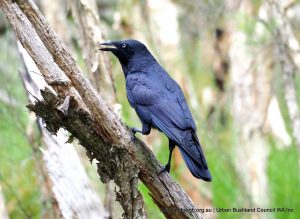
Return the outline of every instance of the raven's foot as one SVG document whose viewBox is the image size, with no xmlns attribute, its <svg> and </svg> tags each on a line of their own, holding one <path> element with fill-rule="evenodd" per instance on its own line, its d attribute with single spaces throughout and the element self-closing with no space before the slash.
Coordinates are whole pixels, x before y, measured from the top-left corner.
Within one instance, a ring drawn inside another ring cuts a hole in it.
<svg viewBox="0 0 300 219">
<path fill-rule="evenodd" d="M 132 132 L 132 136 L 129 142 L 130 143 L 136 139 L 136 135 L 135 137 L 136 132 L 137 132 L 139 131 L 135 128 L 130 128 L 131 132 Z"/>
<path fill-rule="evenodd" d="M 158 173 L 158 177 L 159 176 L 163 173 L 166 172 L 170 173 L 170 164 L 169 163 Z"/>
</svg>

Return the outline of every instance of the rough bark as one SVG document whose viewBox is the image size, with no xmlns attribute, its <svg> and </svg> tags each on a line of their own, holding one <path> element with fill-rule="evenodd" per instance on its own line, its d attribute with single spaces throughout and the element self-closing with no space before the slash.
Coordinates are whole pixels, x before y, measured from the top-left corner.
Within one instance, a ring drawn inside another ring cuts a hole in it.
<svg viewBox="0 0 300 219">
<path fill-rule="evenodd" d="M 114 201 L 113 197 L 114 197 L 113 191 L 115 187 L 115 185 L 112 185 L 112 182 L 110 182 L 105 185 L 105 193 L 104 206 L 108 213 L 108 219 L 116 218 L 115 217 L 116 211 L 114 211 Z"/>
<path fill-rule="evenodd" d="M 120 115 L 121 105 L 117 103 L 116 91 L 114 84 L 114 79 L 111 65 L 107 53 L 99 52 L 97 45 L 100 42 L 106 41 L 102 30 L 102 24 L 98 15 L 96 1 L 94 0 L 81 0 L 77 1 L 71 1 L 70 4 L 72 15 L 75 21 L 78 30 L 79 45 L 82 51 L 84 60 L 86 64 L 88 76 L 89 79 L 97 91 L 106 102 L 114 111 Z M 114 210 L 115 204 L 114 206 L 113 200 L 115 196 L 113 190 L 115 185 L 112 181 L 105 186 L 105 198 L 104 205 L 108 213 L 110 218 L 113 218 L 116 213 Z"/>
<path fill-rule="evenodd" d="M 65 98 L 61 105 L 57 107 L 62 113 L 67 113 L 69 101 L 72 97 L 76 100 L 76 105 L 79 105 L 80 109 L 87 110 L 85 106 L 74 87 L 69 83 L 67 78 L 53 60 L 51 56 L 46 49 L 28 20 L 20 10 L 18 6 L 14 3 L 10 4 L 2 4 L 4 12 L 12 10 L 15 12 L 9 13 L 8 20 L 12 23 L 21 42 L 33 59 L 49 85 L 61 96 Z M 140 196 L 134 196 L 137 191 L 137 184 L 131 184 L 127 179 L 120 179 L 116 180 L 116 176 L 114 179 L 120 188 L 119 195 L 124 197 L 120 201 L 124 208 L 125 213 L 125 217 L 132 218 L 135 209 L 140 209 L 143 214 L 143 205 L 134 205 L 134 201 L 138 203 L 143 201 Z M 119 179 L 123 174 L 130 179 L 137 178 L 137 172 L 134 174 L 127 174 L 119 170 Z M 60 126 L 52 126 L 47 129 L 52 133 L 56 133 Z M 95 120 L 94 123 L 93 128 L 100 133 L 103 133 L 101 128 L 97 127 L 97 123 Z M 109 110 L 108 106 L 101 99 L 103 106 L 107 110 Z M 120 160 L 125 162 L 125 158 L 121 157 Z M 133 166 L 134 164 L 132 160 L 129 165 Z M 122 184 L 127 182 L 127 188 Z M 121 121 L 117 119 L 116 123 L 121 123 Z M 135 168 L 128 169 L 133 171 L 137 169 Z M 102 142 L 104 142 L 103 138 L 107 139 L 102 135 Z M 117 117 L 113 112 L 111 118 L 112 116 Z M 93 114 L 93 118 L 98 117 Z M 126 127 L 122 126 L 124 131 Z M 45 122 L 47 125 L 47 118 Z M 80 75 L 79 78 L 84 76 Z M 90 93 L 94 92 L 93 89 Z M 9 6 L 6 9 L 5 6 Z M 78 68 L 77 71 L 81 71 Z"/>
<path fill-rule="evenodd" d="M 144 143 L 137 139 L 131 142 L 131 134 L 128 129 L 119 118 L 96 93 L 90 84 L 84 77 L 67 48 L 48 25 L 32 1 L 21 0 L 16 3 L 6 0 L 2 0 L 0 4 L 21 43 L 33 59 L 43 75 L 50 77 L 55 71 L 48 71 L 47 65 L 60 66 L 55 70 L 59 72 L 64 71 L 71 83 L 66 80 L 62 83 L 50 83 L 57 93 L 57 95 L 48 89 L 42 91 L 43 100 L 27 106 L 39 116 L 43 118 L 48 130 L 54 134 L 62 127 L 69 131 L 87 149 L 89 157 L 98 159 L 98 172 L 102 181 L 107 182 L 113 179 L 120 188 L 118 197 L 125 212 L 125 217 L 132 218 L 145 217 L 142 198 L 137 189 L 138 177 L 148 188 L 153 198 L 158 206 L 168 218 L 200 218 L 199 214 L 192 210 L 181 210 L 196 208 L 190 199 L 180 187 L 172 180 L 168 174 L 157 175 L 162 167 L 149 149 Z M 42 45 L 37 48 L 36 43 L 42 44 L 41 39 L 53 56 L 46 60 L 42 56 L 47 53 Z M 66 94 L 63 90 L 75 88 L 77 92 Z M 82 98 L 77 98 L 76 93 Z M 39 36 L 41 40 L 36 35 L 35 30 Z"/>
<path fill-rule="evenodd" d="M 66 143 L 67 139 L 66 133 L 61 130 L 57 132 L 56 136 L 50 135 L 44 127 L 43 127 L 41 119 L 38 119 L 38 124 L 42 140 L 46 148 L 40 148 L 43 154 L 44 166 L 48 173 L 47 177 L 51 179 L 51 186 L 52 194 L 54 194 L 55 200 L 58 204 L 62 217 L 66 219 L 76 218 L 81 219 L 106 218 L 106 213 L 100 200 L 96 193 L 92 187 L 84 169 L 75 150 L 73 145 Z M 33 61 L 23 47 L 19 44 L 19 50 L 26 70 L 21 73 L 21 78 L 25 86 L 26 91 L 28 92 L 29 102 L 33 105 L 35 98 L 40 97 L 39 90 L 45 88 L 46 83 L 40 80 L 42 79 L 38 70 Z M 33 79 L 36 78 L 40 77 L 38 81 Z"/>
</svg>

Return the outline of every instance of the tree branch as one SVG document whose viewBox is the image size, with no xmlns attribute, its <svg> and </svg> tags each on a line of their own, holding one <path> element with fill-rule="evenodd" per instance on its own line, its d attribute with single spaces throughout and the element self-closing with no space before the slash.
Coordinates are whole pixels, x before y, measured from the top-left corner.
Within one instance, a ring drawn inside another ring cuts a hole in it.
<svg viewBox="0 0 300 219">
<path fill-rule="evenodd" d="M 31 56 L 46 79 L 53 74 L 61 74 L 65 73 L 70 81 L 66 80 L 62 83 L 49 83 L 58 94 L 56 95 L 48 89 L 42 92 L 44 100 L 28 107 L 38 115 L 43 118 L 49 131 L 54 134 L 62 126 L 75 136 L 86 149 L 90 158 L 98 159 L 98 172 L 103 183 L 113 179 L 120 188 L 118 199 L 121 203 L 125 212 L 125 217 L 132 218 L 143 217 L 142 199 L 137 189 L 138 177 L 148 188 L 156 204 L 163 212 L 167 218 L 201 218 L 197 211 L 189 210 L 196 208 L 190 199 L 178 184 L 174 182 L 168 174 L 156 175 L 163 168 L 156 159 L 150 149 L 140 140 L 130 142 L 131 134 L 126 126 L 122 123 L 120 119 L 97 94 L 76 64 L 73 58 L 64 44 L 47 24 L 35 5 L 29 0 L 20 0 L 17 4 L 7 0 L 1 0 L 0 5 L 6 15 L 21 43 Z M 63 112 L 59 108 L 68 97 L 70 100 L 69 107 Z M 47 48 L 53 56 L 48 53 Z M 49 66 L 53 67 L 51 71 Z M 36 35 L 35 30 L 39 36 Z"/>
<path fill-rule="evenodd" d="M 67 141 L 66 131 L 60 130 L 55 136 L 49 134 L 42 124 L 42 119 L 35 119 L 41 134 L 41 139 L 46 147 L 42 149 L 43 159 L 43 169 L 47 169 L 47 178 L 51 180 L 51 190 L 59 207 L 61 215 L 66 219 L 76 217 L 79 219 L 83 219 L 87 218 L 92 219 L 103 219 L 107 217 L 107 214 L 99 198 L 95 192 L 83 167 L 73 145 L 64 143 Z M 46 85 L 41 79 L 39 75 L 34 75 L 33 70 L 37 68 L 28 54 L 22 46 L 18 43 L 18 48 L 22 58 L 25 70 L 19 73 L 28 94 L 29 103 L 34 105 L 36 99 L 29 94 L 39 97 L 40 95 L 40 89 L 44 89 Z"/>
</svg>

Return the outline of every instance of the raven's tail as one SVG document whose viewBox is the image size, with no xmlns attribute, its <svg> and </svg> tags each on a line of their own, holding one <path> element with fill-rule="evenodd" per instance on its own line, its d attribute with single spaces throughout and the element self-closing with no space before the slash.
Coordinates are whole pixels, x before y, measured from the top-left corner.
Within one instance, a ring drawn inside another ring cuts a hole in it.
<svg viewBox="0 0 300 219">
<path fill-rule="evenodd" d="M 196 134 L 193 130 L 186 130 L 185 132 L 185 136 L 184 141 L 183 141 L 178 145 L 183 158 L 186 164 L 194 177 L 201 179 L 205 181 L 211 181 L 212 179 L 210 172 L 208 168 L 206 160 L 199 141 Z"/>
<path fill-rule="evenodd" d="M 201 179 L 205 181 L 211 181 L 212 179 L 209 169 L 203 164 L 204 165 L 199 164 L 199 162 L 194 161 L 194 160 L 186 151 L 183 147 L 179 146 L 180 151 L 182 156 L 183 157 L 186 164 L 194 177 Z"/>
</svg>

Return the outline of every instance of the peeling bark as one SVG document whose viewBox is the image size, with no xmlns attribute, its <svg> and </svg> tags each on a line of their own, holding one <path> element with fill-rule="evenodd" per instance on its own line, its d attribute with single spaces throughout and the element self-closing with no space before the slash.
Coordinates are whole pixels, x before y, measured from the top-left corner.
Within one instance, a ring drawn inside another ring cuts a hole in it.
<svg viewBox="0 0 300 219">
<path fill-rule="evenodd" d="M 41 123 L 43 122 L 39 119 L 37 123 L 41 132 L 41 137 L 46 149 L 38 148 L 42 150 L 44 163 L 43 168 L 47 170 L 47 179 L 51 179 L 51 190 L 59 207 L 62 217 L 66 219 L 70 219 L 75 217 L 80 219 L 106 218 L 106 213 L 100 200 L 96 193 L 92 187 L 73 145 L 67 143 L 67 138 L 66 133 L 61 130 L 57 132 L 56 136 L 50 135 Z M 21 75 L 26 90 L 27 90 L 30 103 L 33 104 L 39 95 L 40 97 L 39 90 L 45 88 L 46 84 L 41 82 L 40 80 L 34 81 L 32 75 L 36 76 L 41 78 L 39 71 L 35 71 L 36 66 L 23 47 L 19 44 L 19 50 L 26 70 Z M 62 106 L 57 108 L 62 112 L 67 113 L 62 109 L 66 107 L 66 100 Z"/>
<path fill-rule="evenodd" d="M 84 60 L 86 64 L 88 76 L 89 79 L 97 91 L 103 98 L 110 107 L 119 115 L 121 114 L 120 109 L 121 109 L 121 105 L 117 103 L 116 92 L 114 84 L 114 79 L 112 69 L 107 53 L 99 52 L 97 44 L 105 41 L 103 32 L 102 31 L 102 24 L 98 15 L 97 11 L 96 0 L 80 0 L 78 1 L 70 1 L 71 12 L 76 24 L 78 30 L 79 45 L 82 51 Z M 105 187 L 106 192 L 105 196 L 105 206 L 110 216 L 108 217 L 113 217 L 114 210 L 114 206 L 112 201 L 113 197 L 113 189 L 116 185 L 113 183 L 108 183 Z"/>
</svg>

